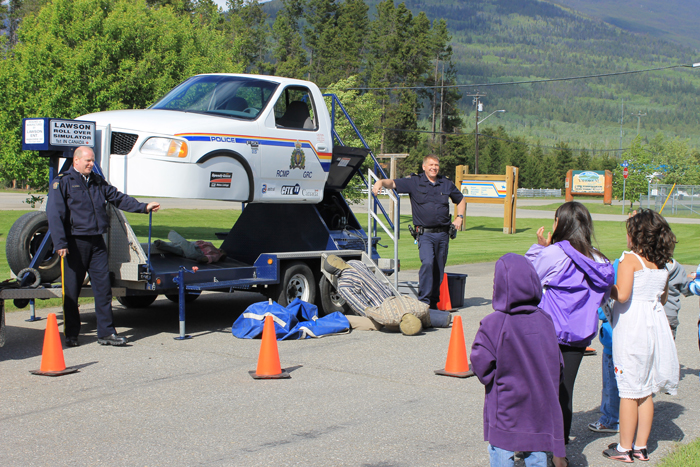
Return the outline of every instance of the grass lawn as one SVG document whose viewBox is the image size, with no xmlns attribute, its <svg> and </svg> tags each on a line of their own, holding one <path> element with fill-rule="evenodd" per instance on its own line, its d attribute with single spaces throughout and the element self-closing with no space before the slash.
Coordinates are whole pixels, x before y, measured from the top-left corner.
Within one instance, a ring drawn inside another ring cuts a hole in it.
<svg viewBox="0 0 700 467">
<path fill-rule="evenodd" d="M 658 465 L 660 467 L 700 467 L 700 438 L 687 444 L 681 444 L 670 454 L 663 459 Z"/>
<path fill-rule="evenodd" d="M 503 222 L 502 218 L 468 217 L 466 221 L 466 230 L 458 233 L 457 239 L 450 242 L 448 265 L 454 265 L 494 261 L 507 252 L 524 254 L 536 240 L 536 231 L 541 226 L 551 230 L 552 219 L 517 219 L 517 233 L 510 235 L 502 234 Z M 214 233 L 229 230 L 241 213 L 236 210 L 191 210 L 169 209 L 153 214 L 152 239 L 167 239 L 168 231 L 175 230 L 188 239 L 211 241 L 217 245 L 221 242 Z M 625 223 L 618 221 L 596 221 L 594 225 L 597 244 L 602 252 L 611 259 L 618 257 L 626 247 Z M 675 259 L 684 264 L 697 264 L 700 259 L 697 250 L 696 225 L 675 224 L 673 228 L 679 242 L 676 248 Z M 399 243 L 399 252 L 402 270 L 418 269 L 420 265 L 417 248 L 406 227 L 411 221 L 411 216 L 401 216 L 401 231 Z M 0 211 L 0 272 L 8 279 L 10 274 L 5 255 L 6 234 L 14 221 L 27 211 Z M 148 215 L 127 213 L 127 217 L 139 239 L 145 243 L 148 238 Z M 382 237 L 380 244 L 388 247 L 379 249 L 379 255 L 389 258 L 393 253 L 393 242 L 381 231 L 378 236 Z M 60 305 L 60 299 L 37 302 L 40 307 Z M 359 216 L 360 223 L 366 225 L 366 216 Z M 8 302 L 8 311 L 14 307 Z"/>
<path fill-rule="evenodd" d="M 591 213 L 598 214 L 610 214 L 619 215 L 623 213 L 620 205 L 610 206 L 598 203 L 587 203 L 583 203 Z M 675 213 L 671 213 L 671 203 L 669 202 L 664 209 L 664 217 L 674 217 L 697 218 L 697 214 L 693 214 L 688 210 L 680 210 Z M 546 205 L 536 206 L 518 206 L 518 209 L 550 211 L 554 212 L 563 202 L 563 201 Z M 700 201 L 697 201 L 693 207 L 695 209 L 700 209 Z M 625 205 L 625 215 L 630 212 L 627 202 Z M 637 202 L 634 209 L 640 209 L 639 203 Z M 646 207 L 646 203 L 645 205 L 641 207 Z"/>
</svg>

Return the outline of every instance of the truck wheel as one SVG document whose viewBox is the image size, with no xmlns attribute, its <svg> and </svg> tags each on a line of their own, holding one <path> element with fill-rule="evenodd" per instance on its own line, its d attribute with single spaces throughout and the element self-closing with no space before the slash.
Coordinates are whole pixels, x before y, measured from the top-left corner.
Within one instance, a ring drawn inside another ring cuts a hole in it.
<svg viewBox="0 0 700 467">
<path fill-rule="evenodd" d="M 13 273 L 17 275 L 20 271 L 28 267 L 48 231 L 48 219 L 46 213 L 42 211 L 34 211 L 23 215 L 14 223 L 7 234 L 6 253 L 7 261 Z M 45 282 L 52 282 L 60 277 L 60 256 L 51 249 L 43 262 L 36 267 Z"/>
<path fill-rule="evenodd" d="M 351 309 L 347 303 L 337 291 L 333 287 L 328 279 L 322 274 L 319 284 L 319 295 L 321 308 L 320 312 L 324 316 L 334 312 L 340 312 L 344 314 L 350 313 Z"/>
<path fill-rule="evenodd" d="M 298 298 L 309 303 L 314 303 L 316 296 L 316 285 L 313 273 L 309 267 L 305 263 L 299 262 L 289 264 L 282 270 L 282 281 L 277 285 L 273 289 L 271 298 L 281 305 L 286 306 L 296 298 Z"/>
<path fill-rule="evenodd" d="M 151 305 L 157 298 L 157 294 L 149 295 L 143 294 L 145 295 L 135 295 L 116 297 L 117 301 L 122 305 L 127 308 L 145 308 Z"/>
<path fill-rule="evenodd" d="M 185 304 L 190 303 L 196 300 L 201 294 L 201 292 L 186 292 L 185 295 Z M 176 294 L 165 294 L 166 298 L 171 301 L 175 303 L 179 303 L 179 294 L 175 293 Z"/>
</svg>

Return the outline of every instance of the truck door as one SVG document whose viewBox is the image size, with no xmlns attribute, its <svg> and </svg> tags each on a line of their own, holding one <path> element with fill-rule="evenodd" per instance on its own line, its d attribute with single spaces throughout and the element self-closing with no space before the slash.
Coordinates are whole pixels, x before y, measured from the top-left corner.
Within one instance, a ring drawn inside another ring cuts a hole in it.
<svg viewBox="0 0 700 467">
<path fill-rule="evenodd" d="M 265 147 L 261 161 L 259 185 L 256 189 L 255 200 L 261 202 L 288 203 L 317 203 L 322 200 L 324 187 L 331 161 L 331 141 L 330 125 L 327 110 L 321 97 L 315 99 L 312 91 L 303 85 L 296 84 L 286 86 L 279 95 L 272 110 L 263 121 L 264 130 L 261 142 Z"/>
</svg>

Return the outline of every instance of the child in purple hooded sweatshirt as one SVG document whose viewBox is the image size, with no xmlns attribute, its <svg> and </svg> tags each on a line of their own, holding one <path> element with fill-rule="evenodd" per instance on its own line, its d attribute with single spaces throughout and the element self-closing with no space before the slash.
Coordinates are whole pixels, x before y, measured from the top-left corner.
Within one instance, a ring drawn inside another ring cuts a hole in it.
<svg viewBox="0 0 700 467">
<path fill-rule="evenodd" d="M 524 452 L 526 467 L 547 467 L 547 452 L 553 452 L 555 467 L 566 467 L 562 411 L 558 402 L 558 394 L 563 368 L 563 363 L 552 318 L 537 306 L 540 301 L 542 292 L 539 278 L 534 268 L 525 257 L 510 252 L 496 261 L 492 305 L 495 311 L 482 320 L 471 349 L 471 369 L 485 386 L 484 421 L 484 439 L 489 442 L 490 467 L 513 467 L 515 451 Z"/>
<path fill-rule="evenodd" d="M 538 244 L 532 246 L 526 255 L 537 271 L 543 290 L 540 307 L 552 317 L 564 363 L 564 380 L 559 391 L 559 399 L 564 419 L 564 440 L 568 444 L 573 412 L 573 392 L 576 376 L 586 348 L 596 334 L 598 323 L 598 309 L 603 301 L 608 299 L 615 275 L 614 269 L 606 257 L 592 246 L 593 225 L 589 211 L 583 204 L 573 201 L 562 204 L 556 211 L 553 232 L 544 237 L 544 226 L 537 231 Z"/>
</svg>

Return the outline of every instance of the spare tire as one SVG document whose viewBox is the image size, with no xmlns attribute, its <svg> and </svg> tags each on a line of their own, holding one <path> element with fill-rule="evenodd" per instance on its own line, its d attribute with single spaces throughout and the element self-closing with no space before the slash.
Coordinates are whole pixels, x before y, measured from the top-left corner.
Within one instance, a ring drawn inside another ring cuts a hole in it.
<svg viewBox="0 0 700 467">
<path fill-rule="evenodd" d="M 48 219 L 45 211 L 34 211 L 22 215 L 12 226 L 8 232 L 6 246 L 6 255 L 8 264 L 15 275 L 19 274 L 24 269 L 29 267 L 32 260 L 48 231 Z M 43 282 L 53 282 L 60 277 L 60 256 L 53 251 L 53 243 L 49 238 L 49 251 L 43 261 L 34 267 L 39 271 Z"/>
</svg>

